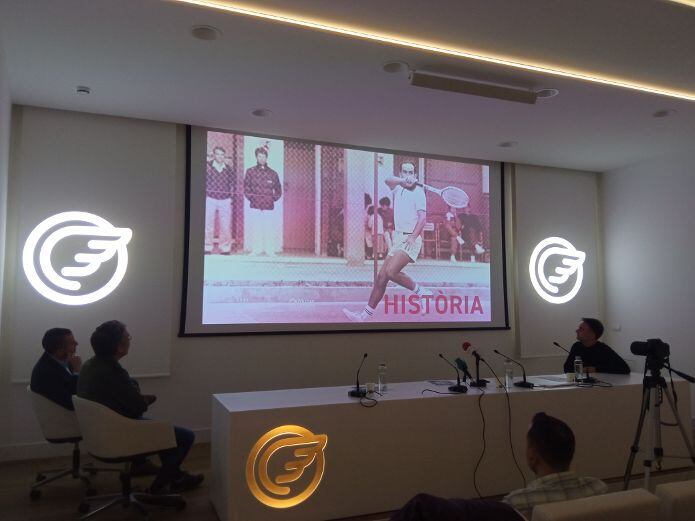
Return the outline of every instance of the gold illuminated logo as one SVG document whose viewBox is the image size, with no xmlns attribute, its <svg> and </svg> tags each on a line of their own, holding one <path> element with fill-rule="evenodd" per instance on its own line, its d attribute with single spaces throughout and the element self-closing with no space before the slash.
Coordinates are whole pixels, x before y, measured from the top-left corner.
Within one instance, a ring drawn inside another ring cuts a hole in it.
<svg viewBox="0 0 695 521">
<path fill-rule="evenodd" d="M 295 425 L 285 425 L 268 431 L 254 445 L 247 459 L 246 478 L 249 489 L 260 502 L 272 508 L 290 508 L 303 502 L 314 493 L 321 481 L 325 470 L 325 460 L 324 451 L 327 444 L 327 436 L 323 434 L 314 434 L 306 428 Z"/>
</svg>

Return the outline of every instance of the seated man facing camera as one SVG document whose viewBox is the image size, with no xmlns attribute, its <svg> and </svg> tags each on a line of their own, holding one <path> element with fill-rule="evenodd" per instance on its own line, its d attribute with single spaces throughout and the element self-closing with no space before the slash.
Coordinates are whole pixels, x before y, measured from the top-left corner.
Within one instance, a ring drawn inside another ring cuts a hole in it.
<svg viewBox="0 0 695 521">
<path fill-rule="evenodd" d="M 95 356 L 83 364 L 78 383 L 77 393 L 80 397 L 103 404 L 121 415 L 135 419 L 142 419 L 142 415 L 155 400 L 154 396 L 141 394 L 138 384 L 120 364 L 119 360 L 128 354 L 131 337 L 123 323 L 114 320 L 106 322 L 97 327 L 90 338 Z M 173 493 L 184 491 L 198 486 L 204 479 L 203 474 L 193 475 L 179 469 L 193 443 L 195 435 L 192 431 L 181 427 L 174 426 L 177 447 L 158 452 L 162 465 L 150 488 L 151 493 L 164 493 L 168 490 Z"/>
<path fill-rule="evenodd" d="M 531 512 L 536 505 L 585 497 L 606 493 L 607 486 L 597 478 L 579 477 L 569 469 L 574 453 L 575 445 L 574 434 L 568 425 L 560 420 L 541 412 L 534 415 L 531 426 L 527 434 L 527 465 L 538 478 L 525 488 L 513 491 L 504 497 L 501 502 L 478 499 L 469 500 L 461 499 L 445 499 L 425 494 L 419 494 L 412 499 L 392 517 L 391 521 L 520 521 L 531 518 Z"/>
<path fill-rule="evenodd" d="M 576 331 L 577 342 L 573 344 L 564 365 L 564 373 L 574 373 L 574 361 L 577 356 L 581 357 L 584 368 L 593 368 L 597 373 L 630 374 L 630 369 L 626 362 L 609 346 L 598 340 L 603 335 L 604 327 L 600 321 L 594 318 L 583 318 Z"/>
</svg>

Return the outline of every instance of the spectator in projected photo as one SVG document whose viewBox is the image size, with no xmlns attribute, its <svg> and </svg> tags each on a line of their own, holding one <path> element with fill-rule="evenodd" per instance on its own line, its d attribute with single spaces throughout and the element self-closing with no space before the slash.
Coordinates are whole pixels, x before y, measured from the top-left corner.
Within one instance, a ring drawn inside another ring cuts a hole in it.
<svg viewBox="0 0 695 521">
<path fill-rule="evenodd" d="M 462 225 L 461 235 L 470 249 L 471 257 L 471 261 L 476 261 L 476 255 L 482 255 L 486 251 L 482 245 L 483 241 L 483 236 L 482 227 L 477 216 L 471 213 L 470 205 L 463 208 L 463 213 L 458 215 Z"/>
<path fill-rule="evenodd" d="M 377 258 L 381 260 L 384 258 L 384 248 L 385 244 L 383 239 L 384 233 L 383 220 L 377 211 L 375 216 L 374 205 L 370 205 L 367 209 L 367 220 L 365 230 L 366 254 L 366 258 L 370 260 L 374 259 L 374 250 L 376 249 Z M 377 230 L 377 243 L 375 249 L 373 244 L 374 238 L 374 228 L 376 224 Z"/>
<path fill-rule="evenodd" d="M 250 204 L 250 215 L 249 213 L 251 252 L 254 255 L 266 254 L 273 257 L 276 253 L 275 237 L 276 231 L 273 218 L 275 205 L 282 195 L 282 189 L 277 172 L 267 165 L 268 151 L 265 147 L 258 147 L 255 151 L 257 164 L 247 169 L 244 180 L 244 193 Z"/>
<path fill-rule="evenodd" d="M 379 214 L 383 221 L 384 235 L 387 251 L 391 250 L 393 242 L 394 224 L 394 212 L 391 206 L 391 200 L 387 197 L 382 197 L 379 201 Z"/>
<path fill-rule="evenodd" d="M 219 250 L 223 255 L 227 255 L 231 252 L 232 240 L 232 197 L 236 184 L 236 173 L 226 162 L 226 153 L 224 148 L 217 146 L 213 149 L 213 159 L 207 163 L 206 184 L 206 209 L 205 232 L 205 254 L 212 253 L 214 245 L 215 220 L 217 216 L 219 222 L 218 241 Z"/>
<path fill-rule="evenodd" d="M 460 235 L 462 229 L 462 225 L 455 208 L 450 206 L 448 211 L 445 216 L 445 221 L 443 224 L 445 231 L 449 236 L 451 257 L 450 258 L 451 262 L 456 262 L 457 260 L 459 249 L 465 242 Z"/>
<path fill-rule="evenodd" d="M 367 321 L 373 318 L 376 307 L 384 296 L 388 282 L 391 281 L 410 290 L 419 297 L 433 294 L 429 291 L 421 287 L 402 271 L 409 263 L 416 261 L 422 246 L 422 232 L 426 222 L 426 196 L 423 188 L 417 184 L 417 177 L 415 173 L 415 165 L 411 162 L 404 162 L 398 177 L 389 177 L 384 181 L 392 191 L 394 204 L 394 218 L 395 228 L 393 245 L 379 271 L 367 304 L 361 312 L 353 312 L 343 307 L 344 314 L 352 321 L 361 322 Z"/>
</svg>

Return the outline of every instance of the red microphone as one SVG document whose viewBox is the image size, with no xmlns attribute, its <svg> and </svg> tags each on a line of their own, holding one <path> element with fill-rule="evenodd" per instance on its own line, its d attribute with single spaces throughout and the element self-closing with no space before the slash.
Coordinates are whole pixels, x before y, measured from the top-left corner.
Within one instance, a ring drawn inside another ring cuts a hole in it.
<svg viewBox="0 0 695 521">
<path fill-rule="evenodd" d="M 471 349 L 472 345 L 471 343 L 466 341 L 467 342 L 463 342 L 462 347 L 465 353 L 470 347 Z"/>
</svg>

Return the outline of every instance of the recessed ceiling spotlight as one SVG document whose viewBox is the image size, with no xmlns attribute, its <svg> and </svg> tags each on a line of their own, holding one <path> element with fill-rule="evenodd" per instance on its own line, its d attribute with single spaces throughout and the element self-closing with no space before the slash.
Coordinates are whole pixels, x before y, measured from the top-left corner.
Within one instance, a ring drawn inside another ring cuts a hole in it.
<svg viewBox="0 0 695 521">
<path fill-rule="evenodd" d="M 544 88 L 536 91 L 537 98 L 551 98 L 556 96 L 559 94 L 559 90 L 554 88 Z"/>
<path fill-rule="evenodd" d="M 499 143 L 499 145 L 497 146 L 504 148 L 512 148 L 517 146 L 519 142 L 515 141 L 506 141 Z"/>
<path fill-rule="evenodd" d="M 204 25 L 198 25 L 192 27 L 191 32 L 192 36 L 197 39 L 205 41 L 212 41 L 218 39 L 222 34 L 220 30 L 212 26 Z"/>
<path fill-rule="evenodd" d="M 387 62 L 382 65 L 382 70 L 387 73 L 391 74 L 395 74 L 404 72 L 408 72 L 410 69 L 409 65 L 405 62 L 401 61 L 390 61 L 392 62 Z"/>
<path fill-rule="evenodd" d="M 77 86 L 75 90 L 78 95 L 89 95 L 91 92 L 91 88 L 87 86 Z"/>
<path fill-rule="evenodd" d="M 258 108 L 260 109 L 256 109 L 251 112 L 252 115 L 258 117 L 269 117 L 272 113 L 272 111 L 268 109 L 262 108 Z"/>
<path fill-rule="evenodd" d="M 652 116 L 655 118 L 662 118 L 669 117 L 674 115 L 678 112 L 677 111 L 673 109 L 664 109 L 654 112 Z"/>
</svg>

